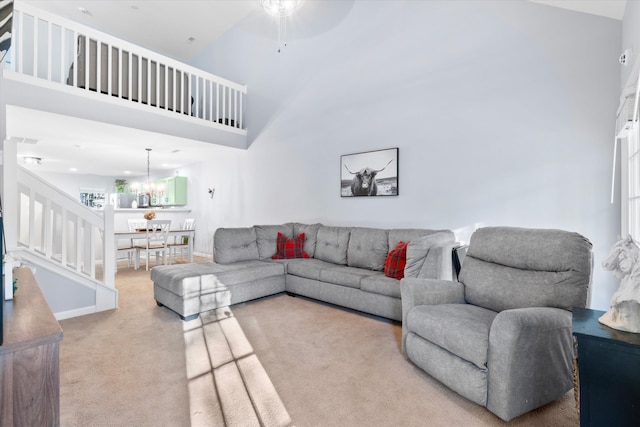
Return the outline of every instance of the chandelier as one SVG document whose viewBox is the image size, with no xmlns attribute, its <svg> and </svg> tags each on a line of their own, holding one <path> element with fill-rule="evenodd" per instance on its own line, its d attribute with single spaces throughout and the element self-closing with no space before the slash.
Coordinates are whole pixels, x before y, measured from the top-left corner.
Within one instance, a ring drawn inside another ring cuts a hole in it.
<svg viewBox="0 0 640 427">
<path fill-rule="evenodd" d="M 267 13 L 277 18 L 278 32 L 278 52 L 282 51 L 280 45 L 286 46 L 286 18 L 290 16 L 301 2 L 303 0 L 261 0 L 262 5 Z"/>
<path fill-rule="evenodd" d="M 155 182 L 151 180 L 150 171 L 150 154 L 152 150 L 151 148 L 145 148 L 147 160 L 146 181 L 142 182 L 143 183 L 135 182 L 131 183 L 130 187 L 138 198 L 137 203 L 137 207 L 158 206 L 164 193 L 166 188 L 162 180 Z"/>
<path fill-rule="evenodd" d="M 290 16 L 301 1 L 302 0 L 261 0 L 262 6 L 270 15 L 283 17 Z"/>
</svg>

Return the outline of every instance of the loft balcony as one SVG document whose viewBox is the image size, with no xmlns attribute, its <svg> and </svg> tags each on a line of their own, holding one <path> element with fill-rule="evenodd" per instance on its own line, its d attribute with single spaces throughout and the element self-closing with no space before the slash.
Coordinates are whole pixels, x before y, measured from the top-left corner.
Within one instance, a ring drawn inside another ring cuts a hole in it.
<svg viewBox="0 0 640 427">
<path fill-rule="evenodd" d="M 5 105 L 37 110 L 243 149 L 247 149 L 247 130 L 245 121 L 246 87 L 137 46 L 18 2 L 14 9 L 11 47 L 4 67 L 0 67 L 0 114 L 5 114 Z M 41 178 L 20 167 L 17 162 L 17 142 L 5 139 L 2 148 L 2 200 L 7 254 L 55 279 L 44 282 L 45 295 L 54 295 L 56 317 L 64 318 L 117 308 L 118 294 L 115 286 L 114 209 L 108 205 L 100 216 Z M 6 118 L 0 116 L 0 125 Z M 34 121 L 34 127 L 43 125 Z"/>
<path fill-rule="evenodd" d="M 246 87 L 111 36 L 24 4 L 16 4 L 14 12 L 12 45 L 3 72 L 2 87 L 3 99 L 6 104 L 151 131 L 179 137 L 238 148 L 246 148 L 247 129 L 244 116 L 247 93 Z"/>
</svg>

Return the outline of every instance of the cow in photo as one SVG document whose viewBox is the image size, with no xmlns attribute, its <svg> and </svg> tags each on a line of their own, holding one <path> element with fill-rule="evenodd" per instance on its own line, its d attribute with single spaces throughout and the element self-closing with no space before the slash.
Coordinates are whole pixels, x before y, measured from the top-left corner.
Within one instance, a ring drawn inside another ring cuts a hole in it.
<svg viewBox="0 0 640 427">
<path fill-rule="evenodd" d="M 393 160 L 392 158 L 382 169 L 376 170 L 367 167 L 362 169 L 357 172 L 351 172 L 345 163 L 345 168 L 350 174 L 354 175 L 351 185 L 351 192 L 353 196 L 377 196 L 377 190 L 376 175 L 384 170 Z"/>
</svg>

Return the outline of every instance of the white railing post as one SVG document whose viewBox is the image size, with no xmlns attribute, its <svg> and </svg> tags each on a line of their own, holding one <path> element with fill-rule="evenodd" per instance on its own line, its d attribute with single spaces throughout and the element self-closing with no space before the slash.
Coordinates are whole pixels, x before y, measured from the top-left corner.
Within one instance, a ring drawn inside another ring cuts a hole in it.
<svg viewBox="0 0 640 427">
<path fill-rule="evenodd" d="M 160 88 L 160 64 L 156 60 L 155 65 L 155 78 L 156 84 L 154 89 L 155 93 L 155 104 L 156 109 L 161 107 L 160 96 L 161 93 Z"/>
<path fill-rule="evenodd" d="M 240 126 L 239 124 L 240 129 L 244 129 L 244 93 L 241 93 L 240 96 Z"/>
<path fill-rule="evenodd" d="M 213 110 L 213 106 L 214 92 L 215 83 L 214 82 L 209 80 L 207 84 L 208 88 L 209 96 L 209 120 L 213 122 L 215 121 Z"/>
<path fill-rule="evenodd" d="M 53 49 L 52 34 L 52 25 L 50 21 L 45 21 L 47 25 L 47 68 L 46 79 L 50 81 L 52 80 L 52 58 L 53 52 L 52 54 Z"/>
<path fill-rule="evenodd" d="M 112 70 L 113 66 L 112 49 L 111 45 L 107 44 L 107 93 L 110 97 L 113 93 L 112 92 L 112 81 L 113 77 Z"/>
<path fill-rule="evenodd" d="M 78 75 L 79 77 L 78 64 L 79 52 L 78 33 L 74 31 L 73 34 L 73 50 L 72 54 L 73 74 L 73 86 L 79 89 Z"/>
<path fill-rule="evenodd" d="M 117 73 L 118 77 L 118 97 L 122 99 L 123 97 L 123 80 L 122 76 L 123 72 L 124 56 L 122 48 L 118 48 L 118 57 L 119 57 Z"/>
<path fill-rule="evenodd" d="M 173 67 L 172 70 L 172 93 L 173 91 L 172 98 L 172 104 L 171 102 L 173 112 L 178 112 L 177 103 L 177 71 L 175 67 Z"/>
<path fill-rule="evenodd" d="M 84 89 L 89 91 L 90 87 L 90 62 L 91 64 L 90 57 L 90 40 L 89 36 L 85 35 L 84 38 Z"/>
<path fill-rule="evenodd" d="M 20 11 L 18 21 L 19 23 L 18 28 L 19 26 L 18 37 L 18 69 L 19 73 L 23 74 L 24 72 L 24 14 Z"/>
<path fill-rule="evenodd" d="M 68 223 L 67 214 L 67 210 L 63 207 L 61 211 L 61 257 L 60 262 L 63 266 L 68 267 L 67 257 L 68 253 L 67 252 L 67 233 Z"/>
<path fill-rule="evenodd" d="M 223 125 L 228 123 L 227 104 L 227 88 L 223 85 L 221 85 L 221 115 Z"/>
<path fill-rule="evenodd" d="M 33 37 L 34 41 L 33 58 L 33 77 L 39 77 L 39 57 L 38 53 L 39 51 L 39 20 L 37 16 L 33 16 Z"/>
<path fill-rule="evenodd" d="M 3 201 L 3 215 L 6 247 L 7 251 L 13 250 L 18 247 L 19 210 L 20 202 L 18 195 L 17 160 L 17 143 L 12 140 L 4 140 L 3 151 L 3 187 L 2 191 Z M 0 118 L 1 130 L 0 137 L 5 138 L 4 132 L 5 128 L 4 123 L 6 115 L 5 112 L 5 106 L 0 94 L 0 114 L 3 116 Z M 8 226 L 13 224 L 15 226 Z"/>
<path fill-rule="evenodd" d="M 103 280 L 105 285 L 112 287 L 115 285 L 115 274 L 116 270 L 115 265 L 115 252 L 114 229 L 114 209 L 113 205 L 106 205 L 103 214 L 104 223 L 103 236 Z"/>
<path fill-rule="evenodd" d="M 185 82 L 185 76 L 183 71 L 180 71 L 180 101 L 180 110 L 179 112 L 183 114 L 185 113 L 185 85 L 184 80 Z"/>
<path fill-rule="evenodd" d="M 236 89 L 234 89 L 234 127 L 237 127 L 238 125 L 238 90 Z"/>
<path fill-rule="evenodd" d="M 43 214 L 44 234 L 43 250 L 44 254 L 47 258 L 51 258 L 53 251 L 54 227 L 52 221 L 53 216 L 52 205 L 51 201 L 48 197 L 45 202 L 44 210 Z"/>
<path fill-rule="evenodd" d="M 137 101 L 138 103 L 142 103 L 142 58 L 140 54 L 136 55 L 137 58 L 136 65 L 138 79 L 137 80 Z"/>
<path fill-rule="evenodd" d="M 151 62 L 149 58 L 145 58 L 147 66 L 146 79 L 147 95 L 146 100 L 146 104 L 150 106 L 151 106 Z"/>
<path fill-rule="evenodd" d="M 29 200 L 28 214 L 29 218 L 28 227 L 28 245 L 29 249 L 33 250 L 35 243 L 35 227 L 34 220 L 35 212 L 34 205 L 35 193 L 33 188 L 29 188 L 28 200 Z"/>
<path fill-rule="evenodd" d="M 166 64 L 164 67 L 165 72 L 164 75 L 165 76 L 164 81 L 164 107 L 166 111 L 169 111 L 169 107 L 168 103 L 169 97 L 169 89 L 168 91 L 169 85 L 169 68 Z"/>
<path fill-rule="evenodd" d="M 66 29 L 61 26 L 60 29 L 60 83 L 65 85 L 65 69 L 66 47 Z"/>
<path fill-rule="evenodd" d="M 220 101 L 220 87 L 219 83 L 215 82 L 216 94 L 215 112 L 215 116 L 213 120 L 215 122 L 217 122 L 220 117 L 219 107 Z"/>
<path fill-rule="evenodd" d="M 102 61 L 101 59 L 102 45 L 99 39 L 96 42 L 96 79 L 96 92 L 101 94 L 102 74 Z"/>
<path fill-rule="evenodd" d="M 75 215 L 75 234 L 74 243 L 75 257 L 74 264 L 76 272 L 82 272 L 82 251 L 83 247 L 82 238 L 82 225 L 83 221 L 79 216 Z"/>
<path fill-rule="evenodd" d="M 128 73 L 127 80 L 128 84 L 127 89 L 127 99 L 131 102 L 133 102 L 133 76 L 132 78 L 133 72 L 133 56 L 131 51 L 129 50 L 127 53 L 128 63 L 127 61 L 128 67 Z"/>
</svg>

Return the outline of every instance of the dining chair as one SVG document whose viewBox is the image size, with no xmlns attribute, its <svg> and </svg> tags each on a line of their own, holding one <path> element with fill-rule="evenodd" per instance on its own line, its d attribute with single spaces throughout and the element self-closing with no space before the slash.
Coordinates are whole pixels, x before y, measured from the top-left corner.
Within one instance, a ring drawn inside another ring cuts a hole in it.
<svg viewBox="0 0 640 427">
<path fill-rule="evenodd" d="M 183 263 L 184 259 L 184 249 L 188 250 L 190 246 L 189 240 L 191 237 L 187 235 L 183 235 L 181 236 L 174 236 L 173 240 L 174 241 L 168 244 L 169 248 L 169 263 L 171 263 L 171 258 L 177 259 L 177 254 L 180 250 L 180 259 Z M 193 230 L 195 225 L 195 218 L 189 218 L 184 220 L 181 230 Z"/>
<path fill-rule="evenodd" d="M 131 267 L 132 263 L 133 263 L 135 269 L 139 269 L 139 261 L 137 254 L 138 249 L 135 245 L 144 243 L 144 239 L 127 239 L 127 243 L 120 243 L 125 239 L 119 240 L 116 255 L 116 262 L 121 256 L 126 255 L 128 267 Z M 128 227 L 129 233 L 146 227 L 146 219 L 128 219 Z"/>
<path fill-rule="evenodd" d="M 130 232 L 133 232 L 139 229 L 145 229 L 147 226 L 147 220 L 145 219 L 128 219 L 128 227 Z"/>
<path fill-rule="evenodd" d="M 116 258 L 116 268 L 117 266 L 117 261 L 121 256 L 126 255 L 128 267 L 132 267 L 131 266 L 133 260 L 135 270 L 139 268 L 139 261 L 137 255 L 137 251 L 138 251 L 137 247 L 133 243 L 133 239 L 127 239 L 127 243 L 121 245 L 120 243 L 118 244 Z"/>
<path fill-rule="evenodd" d="M 136 245 L 137 251 L 137 257 L 139 261 L 140 252 L 145 251 L 145 260 L 146 270 L 149 271 L 149 261 L 150 253 L 153 252 L 155 256 L 156 264 L 157 266 L 159 257 L 162 256 L 163 264 L 167 264 L 168 256 L 168 234 L 172 220 L 150 220 L 146 222 L 146 237 L 143 243 Z"/>
</svg>

